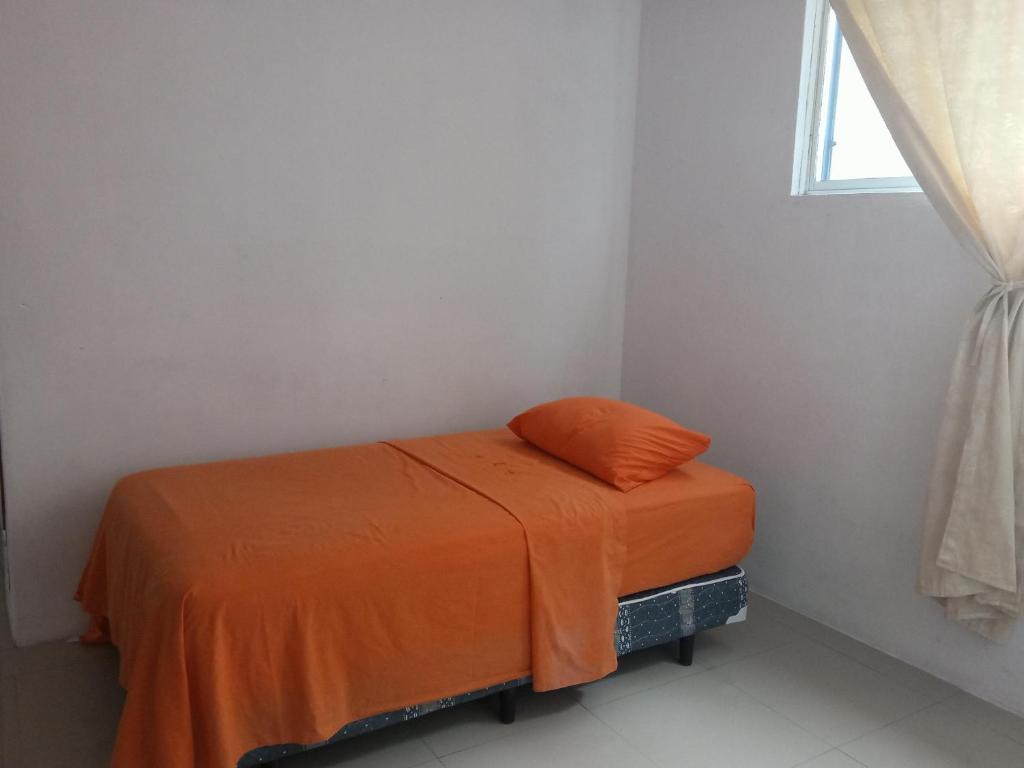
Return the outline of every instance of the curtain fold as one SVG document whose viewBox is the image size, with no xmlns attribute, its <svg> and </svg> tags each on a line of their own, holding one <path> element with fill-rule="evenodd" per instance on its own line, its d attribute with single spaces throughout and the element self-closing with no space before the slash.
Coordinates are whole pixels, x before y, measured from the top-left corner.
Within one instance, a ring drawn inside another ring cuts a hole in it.
<svg viewBox="0 0 1024 768">
<path fill-rule="evenodd" d="M 846 41 L 886 124 L 922 189 L 955 236 L 993 279 L 993 287 L 980 299 L 967 323 L 955 361 L 929 487 L 918 588 L 943 603 L 948 617 L 994 640 L 1005 641 L 1024 606 L 1024 466 L 1021 455 L 1021 413 L 1024 402 L 1024 34 L 1024 3 L 1019 0 L 831 0 Z"/>
</svg>

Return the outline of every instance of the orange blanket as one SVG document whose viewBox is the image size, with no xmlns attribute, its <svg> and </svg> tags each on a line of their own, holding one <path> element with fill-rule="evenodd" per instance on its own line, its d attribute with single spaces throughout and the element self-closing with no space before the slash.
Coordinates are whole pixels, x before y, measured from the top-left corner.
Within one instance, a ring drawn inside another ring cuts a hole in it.
<svg viewBox="0 0 1024 768">
<path fill-rule="evenodd" d="M 624 555 L 621 493 L 525 445 L 470 434 L 149 471 L 122 479 L 113 490 L 76 596 L 95 619 L 88 638 L 114 641 L 121 653 L 121 682 L 128 691 L 112 765 L 116 768 L 228 768 L 247 751 L 263 744 L 324 741 L 345 722 L 532 674 L 537 688 L 557 687 L 599 677 L 615 667 L 611 640 Z"/>
</svg>

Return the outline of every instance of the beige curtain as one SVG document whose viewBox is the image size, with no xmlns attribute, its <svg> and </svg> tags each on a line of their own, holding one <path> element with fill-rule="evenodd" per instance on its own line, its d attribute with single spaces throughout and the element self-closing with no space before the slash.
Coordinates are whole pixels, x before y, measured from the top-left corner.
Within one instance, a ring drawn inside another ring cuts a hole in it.
<svg viewBox="0 0 1024 768">
<path fill-rule="evenodd" d="M 927 196 L 956 237 L 990 275 L 994 285 L 980 301 L 968 323 L 956 358 L 929 491 L 918 589 L 944 603 L 947 616 L 992 639 L 1005 640 L 1022 609 L 1024 546 L 1024 472 L 1021 413 L 1024 395 L 1024 0 L 831 0 L 845 38 L 884 119 L 904 157 Z"/>
</svg>

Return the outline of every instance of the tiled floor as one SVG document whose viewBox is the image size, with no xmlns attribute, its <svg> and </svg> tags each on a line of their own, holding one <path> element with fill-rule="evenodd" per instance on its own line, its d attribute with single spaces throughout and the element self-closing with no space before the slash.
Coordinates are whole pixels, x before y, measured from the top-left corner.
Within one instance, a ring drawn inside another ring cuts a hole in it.
<svg viewBox="0 0 1024 768">
<path fill-rule="evenodd" d="M 625 657 L 616 675 L 582 687 L 549 694 L 523 694 L 517 723 L 505 727 L 497 721 L 490 702 L 477 702 L 288 760 L 283 768 L 505 768 L 675 766 L 753 768 L 1024 768 L 1024 721 L 968 695 L 924 673 L 760 597 L 753 596 L 747 621 L 698 636 L 694 667 L 679 667 L 668 646 Z M 116 682 L 116 656 L 111 649 L 56 643 L 25 649 L 11 649 L 4 616 L 0 655 L 3 768 L 101 768 L 109 758 L 122 696 Z"/>
</svg>

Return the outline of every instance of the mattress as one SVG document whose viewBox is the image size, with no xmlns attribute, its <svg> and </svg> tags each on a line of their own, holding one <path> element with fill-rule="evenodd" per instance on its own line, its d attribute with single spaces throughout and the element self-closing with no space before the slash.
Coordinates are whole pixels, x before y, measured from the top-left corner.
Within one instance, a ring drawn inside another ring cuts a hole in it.
<svg viewBox="0 0 1024 768">
<path fill-rule="evenodd" d="M 662 477 L 624 494 L 627 524 L 627 555 L 620 595 L 632 593 L 718 571 L 739 562 L 748 553 L 753 541 L 755 517 L 755 493 L 748 481 L 705 463 L 691 461 Z"/>
<path fill-rule="evenodd" d="M 744 620 L 748 602 L 748 584 L 746 574 L 740 567 L 732 566 L 721 571 L 620 598 L 615 630 L 615 649 L 619 656 L 695 634 L 700 631 Z M 410 720 L 495 694 L 502 690 L 528 684 L 531 679 L 527 676 L 477 690 L 380 714 L 347 724 L 328 740 L 311 744 L 283 744 L 260 747 L 244 754 L 238 763 L 238 768 L 250 768 Z"/>
</svg>

